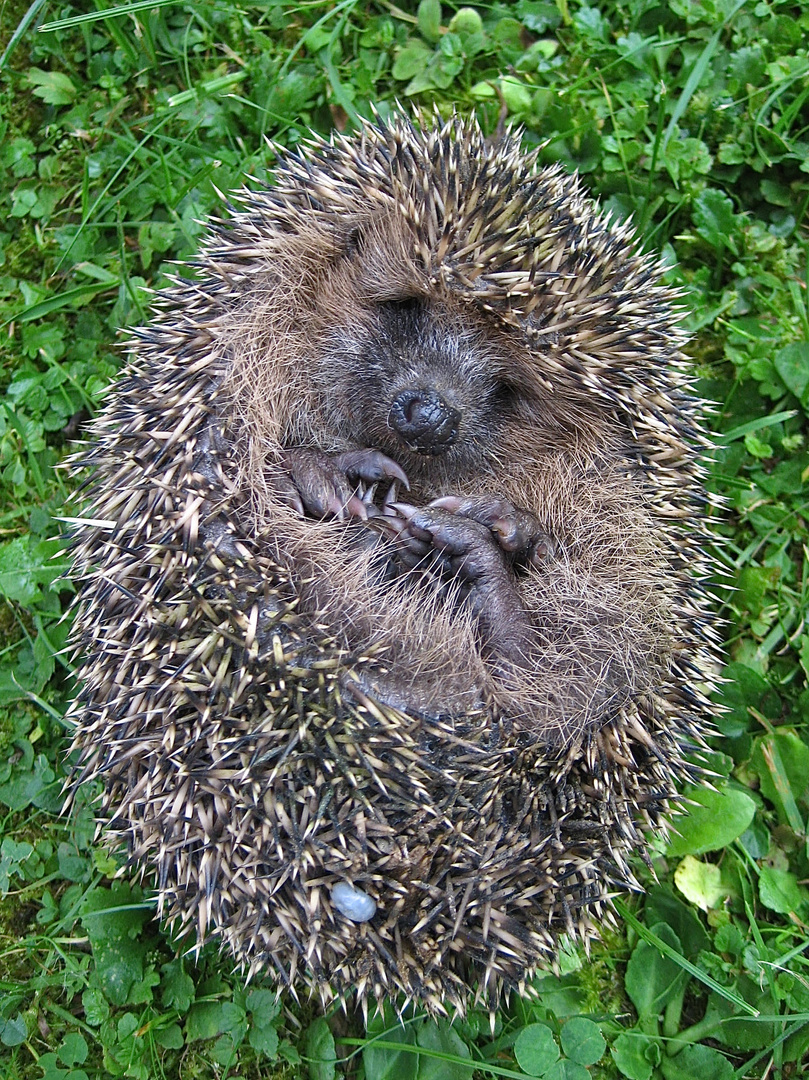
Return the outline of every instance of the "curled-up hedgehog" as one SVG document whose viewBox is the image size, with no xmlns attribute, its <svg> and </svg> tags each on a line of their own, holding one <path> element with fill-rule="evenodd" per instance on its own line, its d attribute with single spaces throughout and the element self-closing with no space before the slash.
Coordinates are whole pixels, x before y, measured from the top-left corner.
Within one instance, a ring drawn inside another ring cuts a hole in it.
<svg viewBox="0 0 809 1080">
<path fill-rule="evenodd" d="M 438 1013 L 476 997 L 491 1004 L 553 956 L 562 933 L 587 938 L 609 911 L 609 895 L 635 884 L 629 862 L 661 822 L 679 781 L 694 775 L 688 755 L 706 729 L 715 654 L 706 579 L 696 406 L 684 365 L 676 299 L 626 226 L 611 223 L 559 167 L 540 169 L 511 136 L 490 145 L 473 121 L 413 122 L 400 116 L 281 158 L 272 181 L 243 191 L 227 222 L 211 228 L 191 279 L 179 279 L 159 297 L 154 320 L 134 336 L 128 368 L 112 392 L 85 455 L 92 500 L 76 543 L 85 584 L 76 622 L 81 688 L 74 710 L 77 783 L 101 781 L 101 817 L 156 886 L 161 913 L 178 928 L 221 941 L 250 973 L 268 972 L 295 991 L 307 985 L 327 1000 L 356 991 L 361 1003 L 400 993 Z"/>
</svg>

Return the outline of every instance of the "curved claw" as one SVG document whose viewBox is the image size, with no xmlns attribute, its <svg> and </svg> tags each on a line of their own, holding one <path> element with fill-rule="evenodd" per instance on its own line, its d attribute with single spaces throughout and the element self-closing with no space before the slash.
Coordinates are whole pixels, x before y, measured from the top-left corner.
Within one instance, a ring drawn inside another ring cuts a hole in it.
<svg viewBox="0 0 809 1080">
<path fill-rule="evenodd" d="M 368 519 L 368 526 L 385 537 L 390 540 L 396 540 L 401 538 L 403 530 L 406 528 L 406 523 L 400 518 L 388 515 L 378 514 Z"/>
<path fill-rule="evenodd" d="M 433 500 L 428 506 L 477 522 L 489 530 L 501 551 L 526 559 L 535 567 L 541 567 L 556 555 L 557 548 L 553 538 L 544 532 L 537 517 L 531 512 L 514 506 L 511 502 L 501 495 L 464 498 L 452 494 Z"/>
<path fill-rule="evenodd" d="M 336 456 L 335 462 L 345 473 L 371 483 L 387 478 L 400 481 L 409 491 L 409 480 L 403 469 L 394 461 L 379 451 L 373 450 L 358 450 L 344 452 Z"/>
<path fill-rule="evenodd" d="M 392 502 L 387 505 L 396 512 L 400 516 L 408 520 L 415 514 L 418 512 L 418 508 L 410 504 L 399 502 Z"/>
<path fill-rule="evenodd" d="M 359 518 L 365 522 L 368 518 L 368 508 L 364 501 L 353 493 L 345 505 L 345 509 L 349 515 Z"/>
<path fill-rule="evenodd" d="M 288 500 L 291 507 L 297 514 L 301 518 L 305 516 L 305 510 L 303 502 L 297 491 L 292 491 L 288 496 Z"/>
<path fill-rule="evenodd" d="M 345 519 L 346 505 L 335 493 L 328 497 L 325 504 L 325 508 L 327 512 L 334 516 L 337 520 L 342 521 Z"/>
<path fill-rule="evenodd" d="M 523 545 L 520 534 L 514 519 L 502 517 L 496 519 L 489 524 L 489 528 L 497 537 L 500 547 L 505 551 L 510 553 L 520 550 Z"/>
<path fill-rule="evenodd" d="M 556 545 L 551 537 L 543 534 L 536 538 L 531 545 L 528 560 L 530 564 L 541 570 L 549 560 L 554 558 L 557 553 L 557 549 Z"/>
<path fill-rule="evenodd" d="M 447 510 L 455 514 L 461 507 L 464 501 L 460 497 L 448 495 L 435 499 L 428 504 L 429 506 Z"/>
<path fill-rule="evenodd" d="M 292 448 L 280 451 L 278 463 L 273 466 L 275 488 L 280 499 L 289 504 L 298 515 L 318 518 L 333 517 L 342 523 L 351 518 L 356 518 L 364 522 L 381 512 L 373 502 L 379 480 L 391 480 L 390 487 L 394 489 L 397 482 L 408 485 L 408 480 L 400 466 L 377 450 L 357 450 L 335 455 L 309 448 Z M 386 502 L 395 497 L 395 491 L 386 495 Z"/>
<path fill-rule="evenodd" d="M 277 474 L 274 479 L 274 484 L 275 490 L 279 498 L 285 503 L 300 517 L 304 517 L 306 512 L 303 500 L 298 490 L 290 478 L 281 474 Z"/>
</svg>

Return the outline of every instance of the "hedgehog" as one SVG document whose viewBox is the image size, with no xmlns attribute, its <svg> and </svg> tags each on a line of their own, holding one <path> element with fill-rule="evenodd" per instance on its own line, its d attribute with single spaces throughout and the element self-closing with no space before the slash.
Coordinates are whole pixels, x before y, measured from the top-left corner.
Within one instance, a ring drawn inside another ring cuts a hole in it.
<svg viewBox="0 0 809 1080">
<path fill-rule="evenodd" d="M 639 887 L 631 865 L 662 830 L 681 784 L 697 778 L 717 669 L 701 458 L 706 441 L 683 349 L 680 302 L 627 224 L 611 221 L 560 166 L 541 167 L 513 133 L 488 141 L 475 120 L 394 116 L 279 154 L 273 176 L 239 192 L 207 233 L 198 258 L 157 297 L 152 322 L 132 335 L 130 358 L 81 454 L 87 504 L 77 527 L 74 558 L 83 583 L 74 626 L 80 688 L 73 709 L 73 786 L 95 784 L 105 833 L 155 885 L 160 915 L 195 948 L 214 939 L 246 972 L 329 1001 L 414 1001 L 436 1015 L 524 990 L 569 937 L 587 943 L 610 914 L 613 894 Z"/>
</svg>

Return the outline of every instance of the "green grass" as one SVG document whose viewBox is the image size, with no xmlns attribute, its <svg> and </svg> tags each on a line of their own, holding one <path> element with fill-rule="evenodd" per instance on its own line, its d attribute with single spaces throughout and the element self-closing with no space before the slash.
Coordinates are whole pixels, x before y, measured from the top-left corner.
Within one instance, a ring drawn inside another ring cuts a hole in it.
<svg viewBox="0 0 809 1080">
<path fill-rule="evenodd" d="M 0 713 L 0 1074 L 15 1078 L 287 1077 L 446 1080 L 471 1076 L 543 1076 L 551 1080 L 721 1080 L 802 1076 L 809 1047 L 809 734 L 808 530 L 809 280 L 809 3 L 633 0 L 596 6 L 539 0 L 466 9 L 424 3 L 137 3 L 115 17 L 83 5 L 12 2 L 0 8 Z M 396 100 L 475 112 L 493 133 L 502 104 L 543 158 L 577 170 L 614 215 L 632 215 L 647 247 L 665 252 L 671 281 L 685 292 L 699 389 L 718 405 L 710 422 L 719 435 L 708 482 L 727 507 L 715 520 L 728 667 L 712 762 L 723 795 L 705 789 L 671 845 L 652 847 L 658 883 L 639 865 L 648 894 L 620 901 L 618 924 L 587 958 L 572 949 L 561 954 L 558 971 L 537 979 L 535 1000 L 514 1000 L 494 1020 L 475 1012 L 451 1027 L 408 1013 L 400 1026 L 389 1011 L 369 1022 L 331 1015 L 244 981 L 212 950 L 184 959 L 155 921 L 150 894 L 94 841 L 93 811 L 81 800 L 68 818 L 61 814 L 65 732 L 61 718 L 72 689 L 64 614 L 71 602 L 60 519 L 71 481 L 56 469 L 119 366 L 118 329 L 147 318 L 150 289 L 159 288 L 169 261 L 189 257 L 222 192 L 271 167 L 274 155 L 264 136 L 291 147 L 313 130 L 349 129 L 374 106 L 384 115 Z"/>
</svg>

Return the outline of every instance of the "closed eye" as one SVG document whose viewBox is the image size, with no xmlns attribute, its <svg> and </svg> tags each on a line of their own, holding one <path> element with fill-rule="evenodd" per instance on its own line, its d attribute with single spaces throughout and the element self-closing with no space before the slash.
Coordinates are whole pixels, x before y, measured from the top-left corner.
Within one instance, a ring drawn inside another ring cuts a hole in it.
<svg viewBox="0 0 809 1080">
<path fill-rule="evenodd" d="M 423 309 L 423 301 L 421 297 L 415 296 L 404 296 L 387 299 L 381 302 L 381 306 L 397 313 L 406 314 L 411 314 L 419 312 Z"/>
</svg>

